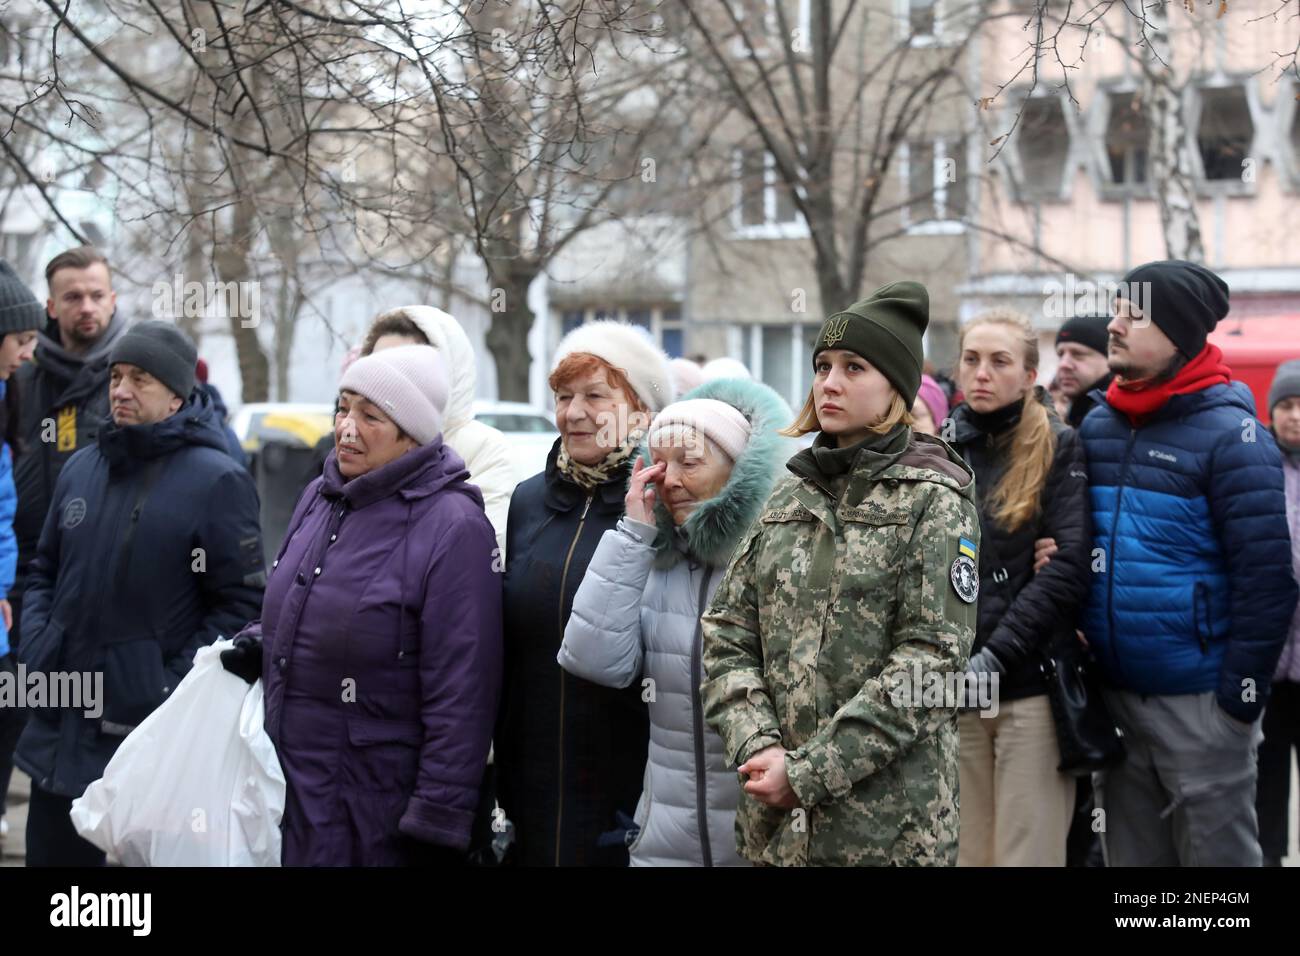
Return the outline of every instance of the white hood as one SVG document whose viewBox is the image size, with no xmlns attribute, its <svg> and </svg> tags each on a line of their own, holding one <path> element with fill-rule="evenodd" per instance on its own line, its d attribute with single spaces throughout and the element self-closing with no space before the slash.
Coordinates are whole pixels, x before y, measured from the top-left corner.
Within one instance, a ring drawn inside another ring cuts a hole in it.
<svg viewBox="0 0 1300 956">
<path fill-rule="evenodd" d="M 415 305 L 400 308 L 417 325 L 433 347 L 442 354 L 450 375 L 450 389 L 444 420 L 444 431 L 452 431 L 473 420 L 473 403 L 476 392 L 476 359 L 470 341 L 460 324 L 448 313 L 433 307 Z"/>
</svg>

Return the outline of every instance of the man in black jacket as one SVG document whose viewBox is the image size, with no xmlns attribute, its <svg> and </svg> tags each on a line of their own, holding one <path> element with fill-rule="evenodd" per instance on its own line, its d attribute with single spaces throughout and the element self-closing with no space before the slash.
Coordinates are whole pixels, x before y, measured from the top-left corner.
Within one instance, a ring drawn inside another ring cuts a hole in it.
<svg viewBox="0 0 1300 956">
<path fill-rule="evenodd" d="M 108 414 L 108 353 L 125 328 L 125 321 L 115 314 L 115 295 L 107 262 L 99 250 L 84 245 L 54 256 L 44 270 L 50 294 L 45 307 L 49 318 L 38 338 L 34 359 L 14 374 L 21 400 L 20 434 L 24 451 L 14 459 L 14 478 L 19 500 L 14 524 L 19 550 L 16 578 L 10 595 L 15 633 L 21 633 L 21 600 L 55 485 L 63 467 L 74 453 L 94 443 L 98 429 Z"/>
<path fill-rule="evenodd" d="M 87 709 L 59 701 L 33 708 L 18 746 L 15 762 L 33 778 L 27 830 L 27 865 L 99 865 L 104 853 L 77 835 L 68 816 L 71 802 L 99 777 L 124 736 L 163 702 L 187 673 L 197 649 L 238 631 L 259 614 L 265 579 L 256 492 L 250 475 L 227 455 L 225 434 L 206 394 L 195 388 L 195 349 L 171 324 L 152 320 L 133 327 L 115 343 L 109 355 L 111 418 L 99 429 L 96 443 L 72 455 L 58 479 L 29 577 L 18 657 L 29 673 L 88 674 L 101 681 L 102 693 Z"/>
<path fill-rule="evenodd" d="M 1065 421 L 1076 430 L 1087 415 L 1098 403 L 1090 394 L 1095 389 L 1105 391 L 1114 375 L 1109 370 L 1107 352 L 1109 315 L 1086 315 L 1073 317 L 1063 324 L 1056 338 L 1055 345 L 1058 361 L 1057 379 L 1071 404 Z M 1092 830 L 1093 797 L 1091 783 L 1087 778 L 1081 778 L 1078 785 L 1075 816 L 1070 833 L 1067 850 L 1067 866 L 1100 866 L 1102 857 L 1099 837 Z M 1035 541 L 1035 572 L 1041 570 L 1056 551 L 1056 542 L 1051 538 Z"/>
<path fill-rule="evenodd" d="M 1088 394 L 1095 389 L 1105 391 L 1113 377 L 1108 365 L 1108 333 L 1109 315 L 1075 316 L 1063 324 L 1056 337 L 1055 348 L 1058 359 L 1057 379 L 1064 395 L 1072 402 L 1065 422 L 1077 430 L 1085 417 L 1098 403 Z"/>
</svg>

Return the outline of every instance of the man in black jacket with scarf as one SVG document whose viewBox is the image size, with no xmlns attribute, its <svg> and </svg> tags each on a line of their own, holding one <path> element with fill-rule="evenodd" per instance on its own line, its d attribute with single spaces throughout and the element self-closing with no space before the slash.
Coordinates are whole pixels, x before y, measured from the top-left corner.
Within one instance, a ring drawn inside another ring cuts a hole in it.
<svg viewBox="0 0 1300 956">
<path fill-rule="evenodd" d="M 197 649 L 238 631 L 259 614 L 265 580 L 257 495 L 250 475 L 227 455 L 226 438 L 209 398 L 195 387 L 195 347 L 171 324 L 153 320 L 130 328 L 109 353 L 111 420 L 101 424 L 95 444 L 74 454 L 59 476 L 29 577 L 18 657 L 29 673 L 90 674 L 102 681 L 102 694 L 86 708 L 56 701 L 45 707 L 34 706 L 18 746 L 15 762 L 33 778 L 27 829 L 27 865 L 100 865 L 105 855 L 75 832 L 68 815 L 71 803 L 101 774 L 123 738 L 169 696 L 190 668 Z"/>
<path fill-rule="evenodd" d="M 94 444 L 99 427 L 108 415 L 109 352 L 125 328 L 125 321 L 115 313 L 115 298 L 108 263 L 98 250 L 85 245 L 62 252 L 51 260 L 45 270 L 49 293 L 46 328 L 40 332 L 33 362 L 26 363 L 14 376 L 21 401 L 19 431 L 23 447 L 21 455 L 15 450 L 14 479 L 19 499 L 14 524 L 19 550 L 16 579 L 10 595 L 15 633 L 21 633 L 21 600 L 55 485 L 63 466 L 79 450 Z"/>
</svg>

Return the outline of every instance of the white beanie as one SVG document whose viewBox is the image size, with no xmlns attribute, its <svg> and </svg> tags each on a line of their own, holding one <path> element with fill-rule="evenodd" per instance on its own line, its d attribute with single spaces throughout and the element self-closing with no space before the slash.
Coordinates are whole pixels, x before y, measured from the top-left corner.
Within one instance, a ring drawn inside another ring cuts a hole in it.
<svg viewBox="0 0 1300 956">
<path fill-rule="evenodd" d="M 675 426 L 683 426 L 693 429 L 715 443 L 734 461 L 738 459 L 748 443 L 751 432 L 751 424 L 744 414 L 730 404 L 716 399 L 690 399 L 672 404 L 659 413 L 652 421 L 649 432 L 649 444 L 651 448 L 656 447 L 658 434 L 661 430 Z"/>
<path fill-rule="evenodd" d="M 730 357 L 721 357 L 707 362 L 703 367 L 703 373 L 705 381 L 711 381 L 723 378 L 735 378 L 747 380 L 753 380 L 753 375 L 741 361 Z"/>
<path fill-rule="evenodd" d="M 705 382 L 702 366 L 688 358 L 671 358 L 670 367 L 676 395 L 684 395 Z"/>
<path fill-rule="evenodd" d="M 577 353 L 593 354 L 624 374 L 636 395 L 651 413 L 656 413 L 673 401 L 674 393 L 668 357 L 641 327 L 615 321 L 601 320 L 587 323 L 569 332 L 560 342 L 551 364 L 552 374 L 566 356 Z"/>
<path fill-rule="evenodd" d="M 449 392 L 448 374 L 444 361 L 436 349 L 427 345 L 405 345 L 373 353 L 358 359 L 347 368 L 340 383 L 340 389 L 357 393 L 375 404 L 398 425 L 400 429 L 421 445 L 429 444 L 440 434 Z"/>
</svg>

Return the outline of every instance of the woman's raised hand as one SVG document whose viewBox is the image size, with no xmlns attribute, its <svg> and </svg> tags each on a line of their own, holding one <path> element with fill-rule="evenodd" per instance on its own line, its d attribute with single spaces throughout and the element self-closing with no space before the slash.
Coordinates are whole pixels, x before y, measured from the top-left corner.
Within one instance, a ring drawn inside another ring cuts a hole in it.
<svg viewBox="0 0 1300 956">
<path fill-rule="evenodd" d="M 657 499 L 655 486 L 663 477 L 666 467 L 663 462 L 647 466 L 639 454 L 635 459 L 628 491 L 625 497 L 625 510 L 627 518 L 651 525 L 655 524 L 654 507 Z"/>
</svg>

